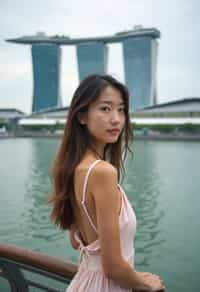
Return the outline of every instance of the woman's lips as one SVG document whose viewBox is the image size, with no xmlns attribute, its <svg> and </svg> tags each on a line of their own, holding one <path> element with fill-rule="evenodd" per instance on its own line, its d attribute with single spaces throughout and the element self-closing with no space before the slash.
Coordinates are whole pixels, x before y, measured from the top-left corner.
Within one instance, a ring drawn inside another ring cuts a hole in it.
<svg viewBox="0 0 200 292">
<path fill-rule="evenodd" d="M 109 133 L 113 135 L 117 135 L 120 131 L 121 130 L 115 129 L 111 130 L 108 130 Z"/>
</svg>

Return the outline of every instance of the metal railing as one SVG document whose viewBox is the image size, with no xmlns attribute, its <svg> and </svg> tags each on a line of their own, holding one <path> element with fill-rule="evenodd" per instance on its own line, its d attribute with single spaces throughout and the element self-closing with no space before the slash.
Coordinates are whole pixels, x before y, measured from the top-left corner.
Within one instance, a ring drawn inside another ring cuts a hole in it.
<svg viewBox="0 0 200 292">
<path fill-rule="evenodd" d="M 4 244 L 0 244 L 0 292 L 20 292 L 39 291 L 58 292 L 65 291 L 67 286 L 70 282 L 77 271 L 79 265 L 68 262 L 63 261 L 55 257 L 49 256 L 42 253 L 19 247 L 11 245 Z M 36 288 L 38 290 L 32 290 Z"/>
</svg>

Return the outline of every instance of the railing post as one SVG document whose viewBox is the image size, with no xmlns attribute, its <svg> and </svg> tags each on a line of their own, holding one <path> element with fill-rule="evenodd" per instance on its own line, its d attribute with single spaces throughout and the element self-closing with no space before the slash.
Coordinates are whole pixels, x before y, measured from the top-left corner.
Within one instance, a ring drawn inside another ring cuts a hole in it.
<svg viewBox="0 0 200 292">
<path fill-rule="evenodd" d="M 19 292 L 24 291 L 22 292 L 27 292 L 29 291 L 27 282 L 19 268 L 15 264 L 6 262 L 6 263 L 2 261 L 2 258 L 0 261 L 0 274 L 3 278 L 7 279 L 11 287 L 11 291 L 14 292 Z"/>
</svg>

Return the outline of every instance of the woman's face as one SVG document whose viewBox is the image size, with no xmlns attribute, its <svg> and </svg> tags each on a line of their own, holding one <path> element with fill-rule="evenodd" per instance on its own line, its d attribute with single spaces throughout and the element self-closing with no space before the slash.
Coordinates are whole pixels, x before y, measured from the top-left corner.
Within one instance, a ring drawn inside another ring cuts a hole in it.
<svg viewBox="0 0 200 292">
<path fill-rule="evenodd" d="M 124 127 L 125 123 L 125 114 L 124 109 L 125 107 L 123 99 L 121 95 L 120 91 L 111 86 L 107 86 L 101 93 L 97 100 L 90 104 L 88 110 L 84 119 L 84 123 L 85 123 L 89 131 L 94 142 L 98 144 L 99 143 L 104 145 L 108 143 L 113 143 L 117 142 L 118 138 Z"/>
</svg>

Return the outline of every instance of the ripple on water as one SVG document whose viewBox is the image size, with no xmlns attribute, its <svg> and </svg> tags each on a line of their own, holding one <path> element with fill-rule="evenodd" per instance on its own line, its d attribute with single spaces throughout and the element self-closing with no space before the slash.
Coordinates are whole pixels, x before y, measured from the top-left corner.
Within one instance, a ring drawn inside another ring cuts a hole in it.
<svg viewBox="0 0 200 292">
<path fill-rule="evenodd" d="M 200 198 L 197 192 L 200 188 L 199 171 L 200 159 L 198 143 L 155 142 L 145 142 L 139 141 L 134 144 L 134 156 L 132 160 L 128 155 L 125 166 L 126 172 L 123 184 L 125 190 L 136 213 L 137 221 L 137 230 L 135 243 L 136 269 L 154 272 L 160 274 L 166 283 L 168 291 L 184 292 L 193 291 L 199 291 L 199 275 L 200 257 L 198 257 L 200 237 L 198 218 L 199 214 Z M 51 207 L 47 203 L 48 194 L 52 188 L 48 175 L 50 166 L 55 155 L 59 141 L 42 139 L 13 139 L 0 144 L 0 172 L 0 189 L 1 193 L 0 200 L 0 238 L 2 242 L 12 243 L 66 259 L 74 261 L 78 260 L 78 253 L 72 249 L 66 232 L 62 232 L 55 228 L 49 218 Z"/>
</svg>

